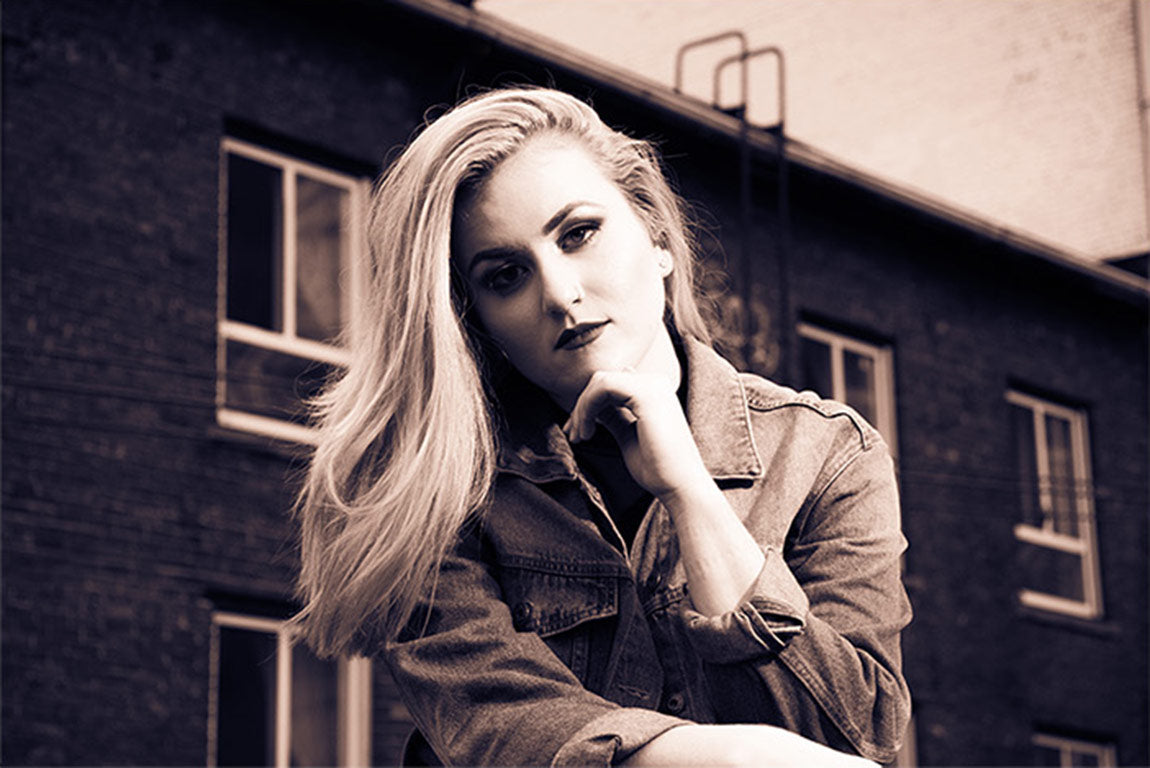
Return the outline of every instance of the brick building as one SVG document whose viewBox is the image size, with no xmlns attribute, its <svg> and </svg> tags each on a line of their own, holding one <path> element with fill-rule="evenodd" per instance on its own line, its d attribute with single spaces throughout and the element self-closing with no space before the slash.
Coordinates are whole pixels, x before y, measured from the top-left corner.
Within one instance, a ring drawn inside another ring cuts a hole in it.
<svg viewBox="0 0 1150 768">
<path fill-rule="evenodd" d="M 745 227 L 739 202 L 739 124 L 732 116 L 505 29 L 465 6 L 434 0 L 30 2 L 8 3 L 3 19 L 3 763 L 8 764 L 394 763 L 409 725 L 382 668 L 359 659 L 320 664 L 279 631 L 290 603 L 296 559 L 290 506 L 308 436 L 295 404 L 343 354 L 327 340 L 344 315 L 351 273 L 338 267 L 355 247 L 354 213 L 372 177 L 433 104 L 450 104 L 467 84 L 553 83 L 592 100 L 609 122 L 659 140 L 682 193 L 699 207 L 729 354 L 783 382 L 849 400 L 886 432 L 897 452 L 909 549 L 904 567 L 917 618 L 905 636 L 905 663 L 917 706 L 910 759 L 923 765 L 1030 764 L 1070 756 L 1087 764 L 1147 764 L 1147 682 L 1147 282 L 1110 266 L 1086 264 L 841 166 L 806 145 L 789 144 L 784 212 L 773 133 L 749 132 L 752 216 Z"/>
</svg>

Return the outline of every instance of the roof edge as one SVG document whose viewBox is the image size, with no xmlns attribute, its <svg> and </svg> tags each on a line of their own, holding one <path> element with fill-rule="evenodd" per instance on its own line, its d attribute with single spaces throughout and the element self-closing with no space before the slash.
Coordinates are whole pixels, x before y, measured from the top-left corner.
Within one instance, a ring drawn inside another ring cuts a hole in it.
<svg viewBox="0 0 1150 768">
<path fill-rule="evenodd" d="M 466 7 L 450 0 L 387 0 L 524 53 L 553 63 L 735 139 L 740 136 L 740 121 L 697 98 L 679 93 L 666 86 L 472 7 Z M 826 174 L 959 226 L 1097 282 L 1122 298 L 1141 304 L 1150 303 L 1150 281 L 1106 263 L 1097 263 L 1031 235 L 1010 228 L 914 189 L 887 180 L 856 168 L 798 140 L 786 138 L 785 153 L 789 161 Z M 773 153 L 778 152 L 778 138 L 767 131 L 757 130 L 748 134 L 752 146 Z"/>
</svg>

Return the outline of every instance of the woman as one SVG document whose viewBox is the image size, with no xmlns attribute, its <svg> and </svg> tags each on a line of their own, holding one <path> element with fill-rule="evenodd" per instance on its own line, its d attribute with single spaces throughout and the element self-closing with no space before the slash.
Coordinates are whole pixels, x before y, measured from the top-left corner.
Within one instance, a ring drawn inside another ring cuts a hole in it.
<svg viewBox="0 0 1150 768">
<path fill-rule="evenodd" d="M 849 408 L 736 372 L 712 351 L 693 293 L 693 258 L 680 206 L 648 145 L 607 128 L 587 105 L 558 91 L 520 88 L 473 97 L 430 124 L 386 172 L 375 192 L 369 226 L 369 277 L 350 339 L 353 363 L 320 402 L 320 438 L 299 505 L 303 524 L 300 627 L 320 654 L 359 650 L 385 659 L 419 728 L 407 757 L 470 765 L 833 764 L 892 759 L 909 716 L 908 692 L 900 671 L 899 634 L 911 615 L 898 572 L 902 540 L 891 461 L 879 435 Z"/>
</svg>

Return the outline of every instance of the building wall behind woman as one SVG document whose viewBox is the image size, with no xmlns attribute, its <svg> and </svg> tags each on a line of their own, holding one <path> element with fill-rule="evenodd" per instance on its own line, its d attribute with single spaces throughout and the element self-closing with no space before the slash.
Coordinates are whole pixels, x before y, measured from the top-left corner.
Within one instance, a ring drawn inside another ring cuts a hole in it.
<svg viewBox="0 0 1150 768">
<path fill-rule="evenodd" d="M 420 13 L 363 3 L 11 3 L 5 8 L 3 301 L 4 355 L 3 761 L 12 764 L 199 764 L 219 755 L 220 640 L 235 615 L 273 621 L 290 612 L 296 559 L 291 509 L 302 447 L 220 421 L 221 371 L 221 212 L 221 148 L 225 138 L 365 184 L 431 105 L 452 103 L 468 83 L 553 82 L 593 101 L 608 121 L 659 140 L 683 194 L 704 211 L 702 240 L 719 286 L 728 353 L 740 357 L 739 313 L 749 300 L 759 324 L 753 365 L 784 383 L 802 387 L 819 381 L 805 355 L 846 340 L 887 368 L 909 550 L 904 567 L 917 617 L 905 638 L 906 669 L 916 700 L 915 740 L 920 764 L 1024 764 L 1049 743 L 1109 744 L 1123 763 L 1147 763 L 1146 618 L 1147 387 L 1145 295 L 1058 267 L 1042 257 L 798 163 L 791 166 L 788 226 L 780 227 L 775 166 L 770 154 L 755 154 L 752 226 L 744 235 L 738 200 L 738 152 L 734 142 L 684 116 L 623 93 L 606 81 L 528 56 Z M 1018 592 L 1033 579 L 1018 535 L 1021 489 L 1009 391 L 1080 414 L 1087 428 L 1102 614 L 1088 620 L 1022 604 Z M 393 762 L 408 726 L 386 676 L 374 670 L 370 752 L 377 762 Z M 741 284 L 743 252 L 752 257 L 757 290 Z"/>
</svg>

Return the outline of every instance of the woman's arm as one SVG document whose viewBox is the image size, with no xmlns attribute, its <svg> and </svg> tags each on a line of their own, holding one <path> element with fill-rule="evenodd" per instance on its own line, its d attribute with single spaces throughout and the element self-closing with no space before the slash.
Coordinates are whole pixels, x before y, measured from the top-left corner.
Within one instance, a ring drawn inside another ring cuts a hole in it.
<svg viewBox="0 0 1150 768">
<path fill-rule="evenodd" d="M 746 596 L 765 564 L 763 552 L 731 507 L 705 467 L 672 383 L 663 377 L 626 371 L 595 373 L 574 406 L 565 431 L 574 442 L 592 435 L 597 422 L 605 425 L 616 438 L 631 476 L 665 506 L 674 522 L 689 583 L 691 601 L 699 612 L 713 617 L 734 609 Z"/>
<path fill-rule="evenodd" d="M 518 631 L 500 587 L 484 557 L 481 531 L 473 528 L 461 534 L 460 544 L 441 566 L 433 600 L 419 609 L 405 632 L 379 650 L 415 722 L 435 752 L 449 765 L 607 765 L 618 755 L 628 754 L 667 730 L 687 721 L 647 709 L 622 707 L 590 692 L 534 631 Z"/>
<path fill-rule="evenodd" d="M 747 515 L 747 525 L 773 519 L 789 519 L 804 504 L 803 516 L 786 553 L 761 547 L 711 480 L 698 469 L 701 462 L 676 398 L 663 384 L 626 372 L 594 377 L 573 411 L 568 433 L 578 440 L 597 418 L 615 433 L 634 478 L 667 505 L 678 535 L 694 609 L 684 611 L 688 636 L 705 662 L 713 689 L 730 691 L 723 720 L 753 723 L 771 711 L 774 721 L 814 739 L 879 760 L 892 759 L 909 717 L 909 695 L 902 675 L 899 637 L 911 614 L 901 581 L 899 557 L 904 545 L 899 525 L 897 489 L 889 456 L 879 436 L 867 426 L 864 439 L 844 413 L 812 417 L 811 430 L 836 437 L 838 444 L 818 460 L 827 462 L 825 487 L 811 489 L 810 496 L 785 501 L 763 492 Z"/>
<path fill-rule="evenodd" d="M 445 563 L 432 609 L 414 622 L 409 633 L 387 646 L 382 654 L 418 727 L 439 756 L 452 765 L 555 765 L 696 766 L 864 768 L 872 763 L 828 748 L 783 729 L 764 725 L 699 725 L 650 710 L 621 707 L 586 691 L 534 633 L 515 632 L 507 609 L 478 557 L 471 539 Z"/>
<path fill-rule="evenodd" d="M 912 617 L 900 576 L 900 556 L 905 544 L 899 527 L 897 490 L 889 455 L 876 433 L 869 436 L 865 447 L 859 448 L 856 433 L 852 452 L 836 460 L 825 488 L 816 488 L 794 524 L 786 553 L 768 550 L 768 563 L 749 596 L 737 609 L 718 617 L 684 611 L 686 636 L 705 661 L 711 688 L 730 691 L 728 716 L 737 721 L 749 721 L 765 710 L 774 713 L 775 722 L 822 742 L 882 762 L 892 760 L 909 718 L 910 696 L 901 671 L 900 634 Z M 765 493 L 750 514 L 748 522 L 770 518 L 778 501 Z"/>
<path fill-rule="evenodd" d="M 743 725 L 685 725 L 666 731 L 633 753 L 618 765 L 630 768 L 644 768 L 662 766 L 732 768 L 809 768 L 814 765 L 823 768 L 874 768 L 874 763 L 859 757 L 834 750 L 785 729 L 767 725 Z"/>
</svg>

